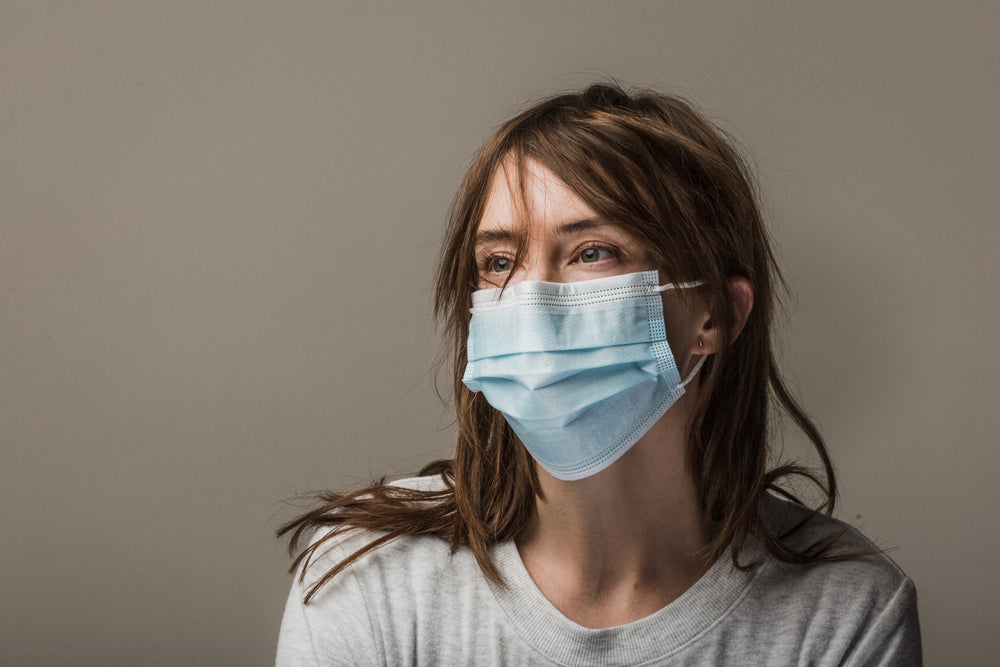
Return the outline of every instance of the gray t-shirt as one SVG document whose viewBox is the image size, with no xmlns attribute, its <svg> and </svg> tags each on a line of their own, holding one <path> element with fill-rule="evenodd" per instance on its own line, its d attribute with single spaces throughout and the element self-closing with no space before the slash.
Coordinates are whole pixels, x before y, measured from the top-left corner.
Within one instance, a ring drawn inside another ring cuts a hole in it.
<svg viewBox="0 0 1000 667">
<path fill-rule="evenodd" d="M 731 557 L 724 555 L 681 597 L 643 620 L 607 629 L 586 629 L 563 616 L 537 589 L 512 542 L 497 543 L 491 553 L 508 586 L 496 587 L 485 578 L 468 548 L 452 555 L 445 540 L 425 535 L 403 538 L 368 555 L 334 578 L 307 606 L 302 603 L 307 587 L 329 568 L 372 537 L 359 534 L 342 539 L 309 567 L 304 585 L 294 580 L 281 627 L 276 664 L 280 667 L 319 665 L 788 665 L 921 665 L 921 645 L 914 585 L 885 554 L 847 561 L 803 566 L 783 563 L 769 557 L 755 542 L 742 553 L 740 562 L 758 562 L 748 570 L 733 569 Z M 802 516 L 803 509 L 768 495 L 763 502 L 766 520 L 777 530 Z M 797 549 L 845 526 L 833 519 L 814 520 L 788 540 Z M 871 550 L 871 543 L 852 528 L 838 542 L 843 550 Z M 418 478 L 396 483 L 410 488 L 441 488 L 438 478 Z"/>
</svg>

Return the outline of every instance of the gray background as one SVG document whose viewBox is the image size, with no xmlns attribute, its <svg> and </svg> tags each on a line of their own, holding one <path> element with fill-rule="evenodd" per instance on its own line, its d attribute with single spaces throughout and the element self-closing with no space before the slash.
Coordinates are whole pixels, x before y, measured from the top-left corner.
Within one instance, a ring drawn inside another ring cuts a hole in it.
<svg viewBox="0 0 1000 667">
<path fill-rule="evenodd" d="M 998 284 L 998 4 L 983 2 L 764 2 L 249 3 L 7 2 L 0 5 L 0 511 L 0 665 L 264 665 L 271 662 L 287 586 L 286 559 L 271 531 L 294 511 L 281 500 L 309 488 L 342 487 L 376 474 L 404 474 L 451 450 L 450 412 L 432 393 L 429 369 L 438 340 L 427 309 L 446 208 L 475 149 L 493 127 L 527 100 L 609 76 L 689 95 L 738 136 L 756 164 L 780 255 L 796 293 L 781 340 L 790 378 L 827 437 L 843 482 L 841 515 L 881 543 L 917 583 L 928 663 L 969 664 L 995 661 L 1000 594 L 995 564 L 1000 365 L 997 349 Z"/>
</svg>

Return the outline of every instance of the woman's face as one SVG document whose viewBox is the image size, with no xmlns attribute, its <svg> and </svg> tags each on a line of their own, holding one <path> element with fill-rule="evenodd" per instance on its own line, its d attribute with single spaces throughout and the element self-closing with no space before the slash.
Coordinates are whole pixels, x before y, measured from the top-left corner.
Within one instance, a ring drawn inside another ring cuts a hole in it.
<svg viewBox="0 0 1000 667">
<path fill-rule="evenodd" d="M 654 256 L 629 233 L 611 221 L 602 219 L 546 167 L 532 160 L 526 160 L 525 199 L 528 230 L 522 230 L 519 221 L 517 173 L 510 167 L 498 170 L 487 200 L 483 217 L 477 233 L 475 250 L 480 289 L 503 286 L 509 277 L 509 284 L 530 280 L 563 283 L 658 269 Z M 700 327 L 706 316 L 704 305 L 681 299 L 676 290 L 663 292 L 664 318 L 668 342 L 681 369 L 690 367 L 688 352 L 697 346 Z M 526 244 L 519 263 L 515 262 L 518 234 L 527 232 Z M 661 271 L 661 283 L 670 281 Z"/>
<path fill-rule="evenodd" d="M 477 234 L 475 250 L 480 288 L 501 287 L 509 277 L 509 285 L 525 280 L 539 280 L 549 282 L 572 282 L 657 268 L 651 254 L 630 235 L 611 221 L 602 219 L 545 166 L 529 159 L 525 164 L 525 200 L 528 230 L 522 230 L 519 223 L 518 188 L 517 175 L 511 166 L 496 173 Z M 518 235 L 526 231 L 527 243 L 519 264 L 515 263 Z"/>
</svg>

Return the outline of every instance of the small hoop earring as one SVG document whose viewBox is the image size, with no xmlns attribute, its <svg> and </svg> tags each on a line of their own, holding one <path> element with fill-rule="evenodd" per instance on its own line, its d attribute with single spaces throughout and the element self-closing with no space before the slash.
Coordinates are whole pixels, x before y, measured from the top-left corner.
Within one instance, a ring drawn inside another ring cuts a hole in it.
<svg viewBox="0 0 1000 667">
<path fill-rule="evenodd" d="M 699 338 L 698 343 L 699 348 L 705 347 L 704 346 L 704 344 L 702 340 L 700 339 Z"/>
</svg>

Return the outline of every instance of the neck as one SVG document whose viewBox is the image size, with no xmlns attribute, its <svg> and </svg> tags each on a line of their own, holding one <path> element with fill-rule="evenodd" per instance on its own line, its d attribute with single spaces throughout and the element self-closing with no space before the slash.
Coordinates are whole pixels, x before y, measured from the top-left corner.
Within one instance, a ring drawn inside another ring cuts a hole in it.
<svg viewBox="0 0 1000 667">
<path fill-rule="evenodd" d="M 539 468 L 539 488 L 536 513 L 524 534 L 517 541 L 523 562 L 539 589 L 564 615 L 586 627 L 608 627 L 640 619 L 667 605 L 691 586 L 705 571 L 703 549 L 711 539 L 699 508 L 695 486 L 685 464 L 689 400 L 686 394 L 623 456 L 610 467 L 590 477 L 575 481 L 560 481 Z"/>
</svg>

